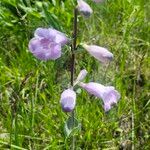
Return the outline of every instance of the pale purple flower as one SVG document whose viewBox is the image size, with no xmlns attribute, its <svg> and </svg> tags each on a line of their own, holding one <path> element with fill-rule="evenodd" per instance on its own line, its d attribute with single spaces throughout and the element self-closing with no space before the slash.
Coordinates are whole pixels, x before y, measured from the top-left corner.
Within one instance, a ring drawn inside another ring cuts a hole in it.
<svg viewBox="0 0 150 150">
<path fill-rule="evenodd" d="M 79 85 L 83 88 L 89 93 L 97 97 L 102 99 L 104 104 L 104 109 L 105 111 L 109 111 L 111 109 L 112 105 L 118 103 L 116 102 L 120 99 L 120 95 L 118 91 L 117 92 L 113 86 L 104 86 L 104 85 L 92 82 L 88 82 L 90 83 L 85 84 L 87 83 L 80 83 Z"/>
<path fill-rule="evenodd" d="M 113 58 L 113 54 L 105 48 L 95 45 L 90 45 L 84 44 L 82 45 L 89 53 L 90 54 L 98 60 L 103 63 L 106 63 L 112 60 Z"/>
<path fill-rule="evenodd" d="M 29 49 L 31 53 L 33 53 L 34 56 L 41 60 L 47 60 L 51 59 L 54 60 L 60 57 L 61 55 L 61 47 L 65 45 L 68 41 L 67 37 L 62 33 L 54 29 L 48 28 L 37 28 L 34 34 L 34 38 L 32 38 L 29 42 Z"/>
<path fill-rule="evenodd" d="M 93 12 L 93 10 L 91 8 L 85 1 L 81 0 L 77 0 L 78 5 L 77 6 L 79 13 L 80 11 L 82 15 L 83 14 L 85 17 L 89 17 Z"/>
<path fill-rule="evenodd" d="M 76 94 L 72 89 L 68 89 L 64 91 L 63 92 L 61 95 L 61 99 L 60 100 L 61 106 L 63 110 L 63 111 L 67 112 L 71 112 L 74 108 L 76 103 Z"/>
</svg>

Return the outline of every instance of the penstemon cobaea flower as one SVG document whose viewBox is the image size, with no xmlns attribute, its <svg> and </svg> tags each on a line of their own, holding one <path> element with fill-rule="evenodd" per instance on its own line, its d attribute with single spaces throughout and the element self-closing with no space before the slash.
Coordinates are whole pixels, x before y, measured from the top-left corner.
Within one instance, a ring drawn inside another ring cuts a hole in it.
<svg viewBox="0 0 150 150">
<path fill-rule="evenodd" d="M 81 0 L 77 0 L 78 5 L 77 6 L 79 12 L 85 17 L 89 17 L 93 12 L 93 10 L 91 8 L 85 1 Z"/>
<path fill-rule="evenodd" d="M 84 83 L 82 82 L 86 76 L 87 75 L 87 71 L 85 69 L 80 71 L 80 72 L 76 80 L 74 82 L 75 62 L 76 55 L 75 51 L 77 48 L 78 21 L 77 22 L 78 16 L 78 12 L 79 12 L 85 17 L 89 17 L 93 12 L 93 11 L 89 5 L 83 0 L 77 0 L 78 5 L 74 8 L 74 19 L 73 32 L 71 48 L 71 70 L 71 79 L 70 77 L 71 88 L 68 89 L 63 91 L 61 95 L 60 102 L 63 111 L 66 112 L 71 112 L 71 125 L 70 122 L 70 116 L 66 122 L 65 129 L 68 137 L 72 132 L 74 128 L 80 127 L 77 122 L 75 124 L 75 109 L 74 111 L 76 104 L 76 94 L 74 90 L 74 86 L 78 85 L 77 84 L 90 93 L 102 99 L 104 104 L 104 108 L 106 112 L 112 108 L 112 104 L 116 104 L 120 97 L 120 94 L 116 91 L 114 87 L 110 86 L 106 86 L 96 83 L 92 82 L 88 83 Z M 31 39 L 29 43 L 29 49 L 32 54 L 36 57 L 41 60 L 54 60 L 60 57 L 61 55 L 61 49 L 64 45 L 68 43 L 69 41 L 65 34 L 61 32 L 51 28 L 39 28 L 35 31 L 34 36 L 35 37 Z M 104 63 L 109 61 L 113 59 L 113 54 L 106 49 L 105 48 L 94 45 L 88 45 L 84 44 L 83 47 L 94 57 L 99 60 L 99 61 Z M 74 134 L 73 136 L 72 145 L 72 149 L 74 149 L 75 142 L 74 138 Z M 100 2 L 102 0 L 93 0 L 96 2 Z"/>
<path fill-rule="evenodd" d="M 61 55 L 61 47 L 65 45 L 69 41 L 67 37 L 63 33 L 51 28 L 37 28 L 34 34 L 34 38 L 31 39 L 29 43 L 29 49 L 32 54 L 36 57 L 41 60 L 50 60 L 48 59 L 54 60 L 60 57 Z"/>
<path fill-rule="evenodd" d="M 61 99 L 60 100 L 61 106 L 63 110 L 63 111 L 68 112 L 74 111 L 72 110 L 75 108 L 76 102 L 76 94 L 72 89 L 68 89 L 64 91 L 63 92 L 61 95 Z"/>
<path fill-rule="evenodd" d="M 113 58 L 113 54 L 105 48 L 95 45 L 91 45 L 83 44 L 82 46 L 87 50 L 89 54 L 90 54 L 98 60 L 103 63 L 106 63 L 112 60 Z"/>
<path fill-rule="evenodd" d="M 79 86 L 80 86 L 84 89 L 89 93 L 97 97 L 102 99 L 104 104 L 104 109 L 105 111 L 109 111 L 112 107 L 112 105 L 117 103 L 120 98 L 120 95 L 118 91 L 116 90 L 115 89 L 113 86 L 105 86 L 101 84 L 93 82 L 85 83 L 81 82 L 80 84 L 79 82 Z"/>
</svg>

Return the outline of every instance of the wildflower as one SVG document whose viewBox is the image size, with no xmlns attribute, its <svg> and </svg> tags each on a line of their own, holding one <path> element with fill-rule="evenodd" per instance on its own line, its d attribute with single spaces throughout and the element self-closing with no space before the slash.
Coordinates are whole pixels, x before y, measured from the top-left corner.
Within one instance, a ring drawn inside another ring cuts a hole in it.
<svg viewBox="0 0 150 150">
<path fill-rule="evenodd" d="M 102 99 L 104 104 L 104 109 L 105 111 L 109 111 L 111 109 L 112 105 L 118 103 L 116 102 L 120 99 L 120 95 L 118 91 L 117 92 L 113 86 L 106 86 L 96 83 L 92 82 L 86 83 L 88 84 L 81 82 L 83 83 L 78 84 L 83 88 L 89 93 L 97 97 Z"/>
<path fill-rule="evenodd" d="M 86 69 L 82 69 L 84 70 L 81 70 L 74 84 L 74 86 L 84 79 L 86 76 L 88 72 L 87 73 Z"/>
<path fill-rule="evenodd" d="M 90 54 L 101 62 L 104 63 L 105 63 L 112 60 L 113 58 L 113 54 L 110 52 L 105 48 L 99 46 L 93 45 L 89 45 L 83 44 L 83 46 L 89 53 Z"/>
<path fill-rule="evenodd" d="M 72 89 L 68 89 L 66 90 L 61 94 L 61 98 L 60 101 L 62 109 L 66 112 L 70 112 L 74 109 L 76 102 L 76 94 Z"/>
<path fill-rule="evenodd" d="M 67 37 L 62 33 L 54 29 L 48 28 L 37 28 L 34 34 L 34 38 L 31 39 L 29 43 L 29 49 L 32 54 L 36 57 L 41 60 L 47 60 L 51 59 L 54 60 L 60 57 L 61 55 L 61 47 L 65 45 L 68 41 Z"/>
<path fill-rule="evenodd" d="M 78 5 L 77 6 L 79 13 L 80 11 L 82 15 L 86 17 L 88 17 L 92 14 L 93 10 L 91 8 L 87 3 L 82 0 L 77 0 Z"/>
</svg>

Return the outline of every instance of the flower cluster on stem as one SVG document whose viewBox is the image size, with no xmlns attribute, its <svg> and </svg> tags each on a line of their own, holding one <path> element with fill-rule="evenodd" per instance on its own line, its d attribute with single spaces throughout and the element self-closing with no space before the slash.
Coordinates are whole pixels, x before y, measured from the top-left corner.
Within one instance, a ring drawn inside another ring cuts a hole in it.
<svg viewBox="0 0 150 150">
<path fill-rule="evenodd" d="M 75 126 L 75 107 L 77 102 L 76 101 L 77 95 L 75 90 L 74 89 L 75 86 L 78 86 L 85 90 L 90 94 L 91 94 L 100 99 L 103 101 L 103 107 L 105 111 L 106 112 L 110 110 L 113 106 L 114 104 L 118 104 L 117 103 L 120 98 L 120 95 L 118 91 L 112 86 L 106 86 L 99 83 L 94 82 L 84 83 L 83 81 L 85 78 L 88 72 L 84 69 L 80 71 L 79 75 L 77 77 L 75 81 L 74 79 L 75 65 L 75 57 L 77 46 L 77 21 L 78 13 L 80 13 L 83 17 L 88 18 L 92 15 L 93 11 L 91 7 L 83 0 L 77 0 L 77 5 L 74 9 L 74 21 L 73 26 L 74 24 L 73 32 L 71 48 L 71 66 L 70 70 L 71 74 L 70 83 L 70 87 L 62 92 L 61 96 L 60 97 L 60 103 L 63 111 L 69 113 L 71 112 L 72 128 L 76 127 Z M 29 41 L 29 51 L 37 58 L 44 61 L 51 60 L 55 60 L 61 57 L 62 52 L 62 48 L 69 43 L 70 43 L 70 41 L 65 34 L 55 29 L 51 28 L 43 28 L 41 27 L 36 29 L 34 33 L 34 37 Z M 90 45 L 83 43 L 84 44 L 80 44 L 90 55 L 96 59 L 101 63 L 107 63 L 113 60 L 113 54 L 107 49 L 103 47 L 96 45 L 90 44 L 92 45 Z M 73 134 L 72 141 L 72 149 L 75 149 L 75 139 Z M 93 2 L 102 2 L 102 0 L 93 0 Z"/>
<path fill-rule="evenodd" d="M 71 47 L 71 87 L 68 89 L 62 92 L 60 100 L 61 105 L 62 109 L 66 112 L 70 112 L 74 110 L 76 103 L 76 94 L 73 88 L 77 85 L 86 90 L 88 93 L 93 95 L 103 100 L 103 106 L 105 111 L 109 111 L 112 107 L 112 105 L 117 103 L 120 98 L 120 95 L 118 91 L 112 86 L 105 86 L 101 84 L 93 82 L 85 83 L 81 81 L 86 77 L 87 73 L 86 69 L 82 70 L 81 71 L 78 76 L 76 80 L 74 81 L 75 59 L 75 51 L 77 47 L 76 43 L 77 37 L 77 18 L 78 12 L 84 17 L 90 17 L 93 12 L 92 8 L 83 0 L 77 0 L 77 5 L 74 10 L 74 24 L 73 35 L 73 39 Z M 61 50 L 63 46 L 67 44 L 69 40 L 65 34 L 55 29 L 51 28 L 37 28 L 35 31 L 34 36 L 29 42 L 29 49 L 32 54 L 37 58 L 41 60 L 53 60 L 57 59 L 61 57 Z M 84 49 L 92 56 L 102 63 L 107 63 L 113 60 L 113 54 L 108 50 L 106 48 L 95 45 L 88 45 L 84 43 L 85 44 L 81 44 Z M 95 2 L 101 2 L 101 0 L 92 0 Z"/>
</svg>

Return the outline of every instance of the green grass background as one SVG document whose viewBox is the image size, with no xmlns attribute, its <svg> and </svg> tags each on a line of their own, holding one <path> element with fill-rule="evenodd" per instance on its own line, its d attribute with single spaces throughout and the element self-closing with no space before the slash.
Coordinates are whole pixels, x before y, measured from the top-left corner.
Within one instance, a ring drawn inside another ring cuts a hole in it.
<svg viewBox="0 0 150 150">
<path fill-rule="evenodd" d="M 86 68 L 88 72 L 85 82 L 93 81 L 108 85 L 113 85 L 121 94 L 121 98 L 117 106 L 107 113 L 105 113 L 102 107 L 102 101 L 90 95 L 78 87 L 76 89 L 78 93 L 77 96 L 76 117 L 82 125 L 81 132 L 76 132 L 76 150 L 85 149 L 94 150 L 98 149 L 109 150 L 135 150 L 146 150 L 150 149 L 150 95 L 149 91 L 150 87 L 149 81 L 150 77 L 150 61 L 149 57 L 150 43 L 150 25 L 149 18 L 150 2 L 145 0 L 106 0 L 101 3 L 95 3 L 91 0 L 87 0 L 94 12 L 90 18 L 86 19 L 79 15 L 78 18 L 78 39 L 77 43 L 84 42 L 91 44 L 96 44 L 108 48 L 114 55 L 114 60 L 107 69 L 80 47 L 76 53 L 76 65 L 75 78 L 81 69 Z M 70 37 L 72 36 L 73 20 L 73 11 L 76 1 L 72 0 L 1 0 L 0 3 L 0 149 L 24 150 L 25 149 L 40 150 L 71 149 L 71 138 L 65 140 L 64 127 L 64 123 L 70 115 L 62 112 L 59 102 L 61 92 L 68 87 L 70 80 L 70 51 L 68 47 L 64 47 L 62 57 L 54 61 L 49 61 L 45 62 L 37 60 L 28 50 L 28 43 L 37 27 L 53 27 L 65 33 Z"/>
</svg>

